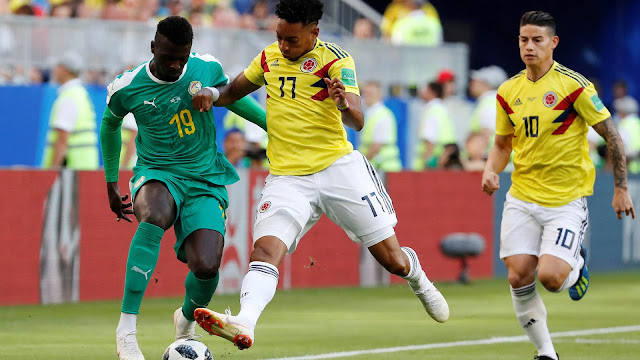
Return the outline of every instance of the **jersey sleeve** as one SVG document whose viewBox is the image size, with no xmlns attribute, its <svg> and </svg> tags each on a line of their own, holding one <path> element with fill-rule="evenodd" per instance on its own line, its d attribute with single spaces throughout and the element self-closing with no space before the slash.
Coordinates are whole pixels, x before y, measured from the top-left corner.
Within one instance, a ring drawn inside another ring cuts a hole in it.
<svg viewBox="0 0 640 360">
<path fill-rule="evenodd" d="M 208 54 L 200 54 L 196 53 L 193 56 L 205 62 L 208 66 L 211 77 L 211 83 L 203 86 L 217 86 L 226 85 L 229 81 L 229 77 L 225 73 L 223 69 L 222 65 L 219 60 L 212 55 Z"/>
<path fill-rule="evenodd" d="M 255 57 L 248 67 L 244 70 L 244 74 L 248 80 L 255 84 L 259 86 L 264 86 L 264 65 L 266 65 L 266 52 L 264 49 L 259 55 Z"/>
<path fill-rule="evenodd" d="M 597 92 L 593 84 L 589 84 L 589 86 L 585 87 L 583 91 L 574 103 L 574 108 L 590 127 L 612 116 L 609 111 L 604 105 L 598 96 Z"/>
<path fill-rule="evenodd" d="M 122 81 L 120 76 L 109 84 L 107 88 L 107 97 L 106 102 L 107 106 L 106 109 L 110 111 L 112 115 L 118 118 L 122 119 L 129 111 L 125 107 L 123 101 L 123 92 L 118 90 L 122 89 L 119 83 Z"/>
<path fill-rule="evenodd" d="M 513 110 L 510 107 L 505 99 L 507 98 L 506 94 L 506 90 L 504 84 L 498 89 L 498 93 L 496 97 L 496 120 L 495 118 L 496 126 L 496 135 L 510 135 L 514 133 L 514 125 L 509 116 L 509 115 L 513 114 Z"/>
<path fill-rule="evenodd" d="M 345 86 L 345 91 L 356 94 L 356 95 L 360 95 L 358 87 L 354 61 L 351 56 L 346 56 L 345 58 L 339 59 L 330 67 L 329 72 L 329 76 L 331 79 L 335 78 L 339 78 Z"/>
</svg>

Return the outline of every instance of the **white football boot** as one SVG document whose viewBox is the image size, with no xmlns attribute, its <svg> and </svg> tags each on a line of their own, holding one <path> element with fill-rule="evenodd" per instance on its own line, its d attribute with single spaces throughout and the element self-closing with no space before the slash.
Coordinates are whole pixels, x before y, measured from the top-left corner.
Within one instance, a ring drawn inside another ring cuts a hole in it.
<svg viewBox="0 0 640 360">
<path fill-rule="evenodd" d="M 137 331 L 134 330 L 127 333 L 122 336 L 117 336 L 116 338 L 117 352 L 120 360 L 145 360 L 145 359 L 138 345 L 136 335 Z"/>
<path fill-rule="evenodd" d="M 175 329 L 175 336 L 176 340 L 185 339 L 193 339 L 200 336 L 195 334 L 195 329 L 196 321 L 189 321 L 184 315 L 182 311 L 182 306 L 174 312 L 173 317 Z"/>
<path fill-rule="evenodd" d="M 444 297 L 437 288 L 427 280 L 414 287 L 410 282 L 409 284 L 411 288 L 418 298 L 419 298 L 428 314 L 436 321 L 442 323 L 448 320 L 449 316 L 449 309 L 448 304 Z M 422 278 L 426 280 L 426 277 Z"/>
</svg>

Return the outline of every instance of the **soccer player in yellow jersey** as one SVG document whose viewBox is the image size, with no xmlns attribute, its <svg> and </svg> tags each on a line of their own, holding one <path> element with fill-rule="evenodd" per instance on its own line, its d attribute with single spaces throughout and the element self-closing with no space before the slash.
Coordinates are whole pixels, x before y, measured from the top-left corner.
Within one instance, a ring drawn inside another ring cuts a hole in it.
<svg viewBox="0 0 640 360">
<path fill-rule="evenodd" d="M 500 255 L 506 264 L 513 303 L 518 321 L 537 350 L 536 359 L 558 359 L 547 328 L 546 309 L 536 289 L 535 274 L 547 291 L 558 292 L 568 289 L 571 299 L 580 300 L 586 293 L 589 283 L 586 261 L 586 251 L 582 243 L 588 223 L 588 211 L 585 197 L 592 194 L 595 175 L 594 167 L 589 157 L 587 139 L 588 126 L 592 126 L 605 140 L 613 161 L 615 185 L 612 205 L 619 219 L 623 214 L 635 216 L 632 200 L 627 191 L 627 172 L 623 144 L 609 113 L 598 97 L 593 85 L 581 75 L 555 62 L 552 55 L 559 42 L 554 19 L 550 14 L 538 11 L 524 13 L 520 21 L 519 40 L 520 55 L 527 68 L 502 84 L 498 90 L 495 145 L 491 151 L 482 177 L 482 188 L 489 196 L 499 188 L 499 174 L 509 162 L 511 151 L 515 152 L 511 187 L 507 196 L 502 217 Z"/>
<path fill-rule="evenodd" d="M 347 141 L 343 123 L 357 130 L 362 129 L 364 122 L 353 58 L 337 45 L 318 40 L 318 23 L 323 13 L 323 3 L 319 0 L 280 0 L 276 7 L 277 23 L 277 41 L 264 49 L 243 72 L 226 86 L 204 89 L 193 97 L 194 106 L 206 112 L 212 105 L 223 106 L 265 85 L 267 92 L 267 125 L 269 141 L 267 151 L 270 162 L 270 170 L 256 214 L 253 231 L 254 245 L 249 268 L 241 287 L 241 309 L 238 316 L 221 314 L 205 309 L 196 311 L 197 322 L 208 332 L 228 339 L 241 349 L 250 347 L 254 340 L 254 329 L 259 316 L 275 294 L 279 274 L 278 268 L 286 253 L 294 251 L 300 239 L 318 220 L 323 213 L 345 230 L 351 239 L 364 245 L 388 271 L 406 279 L 432 318 L 439 322 L 447 321 L 449 313 L 447 302 L 425 275 L 415 252 L 409 248 L 400 246 L 393 229 L 397 221 L 391 200 L 370 162 Z"/>
</svg>

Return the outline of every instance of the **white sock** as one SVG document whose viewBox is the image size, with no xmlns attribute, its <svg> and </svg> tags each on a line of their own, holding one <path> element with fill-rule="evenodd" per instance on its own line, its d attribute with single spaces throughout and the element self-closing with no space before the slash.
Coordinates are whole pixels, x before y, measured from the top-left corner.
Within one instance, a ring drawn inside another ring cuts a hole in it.
<svg viewBox="0 0 640 360">
<path fill-rule="evenodd" d="M 511 288 L 512 299 L 518 321 L 526 334 L 538 351 L 538 356 L 547 356 L 556 360 L 556 354 L 547 325 L 547 312 L 544 304 L 536 289 L 536 282 L 533 283 L 517 289 Z"/>
<path fill-rule="evenodd" d="M 417 255 L 414 250 L 408 247 L 401 247 L 401 249 L 409 260 L 410 266 L 410 270 L 408 275 L 403 278 L 408 281 L 410 286 L 414 290 L 419 289 L 426 290 L 435 286 L 430 282 L 422 268 Z"/>
<path fill-rule="evenodd" d="M 135 331 L 136 329 L 137 314 L 121 313 L 120 320 L 116 330 L 116 336 L 122 336 L 132 331 Z"/>
<path fill-rule="evenodd" d="M 572 286 L 578 281 L 581 271 L 582 268 L 584 264 L 584 259 L 580 255 L 578 263 L 575 268 L 572 269 L 572 270 L 567 277 L 561 287 L 557 292 L 560 292 L 565 290 Z"/>
<path fill-rule="evenodd" d="M 249 265 L 249 271 L 245 276 L 241 288 L 241 295 L 240 299 L 241 309 L 237 317 L 244 317 L 251 321 L 254 327 L 258 319 L 266 306 L 273 298 L 275 294 L 278 281 L 279 273 L 277 267 L 269 263 L 257 261 L 252 261 Z"/>
</svg>

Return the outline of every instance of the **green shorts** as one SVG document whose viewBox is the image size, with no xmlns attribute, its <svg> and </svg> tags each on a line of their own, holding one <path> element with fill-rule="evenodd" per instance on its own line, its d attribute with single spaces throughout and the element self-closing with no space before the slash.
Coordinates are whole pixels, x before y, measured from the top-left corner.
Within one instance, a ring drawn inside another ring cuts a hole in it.
<svg viewBox="0 0 640 360">
<path fill-rule="evenodd" d="M 167 186 L 177 206 L 177 215 L 173 224 L 176 237 L 176 242 L 174 249 L 179 260 L 186 263 L 186 257 L 184 251 L 184 240 L 194 231 L 200 229 L 211 229 L 225 235 L 226 212 L 228 205 L 228 195 L 225 185 L 215 185 L 201 181 L 177 176 L 167 171 L 155 169 L 144 169 L 134 174 L 130 181 L 131 194 L 133 198 L 142 185 L 153 180 L 162 182 Z"/>
</svg>

